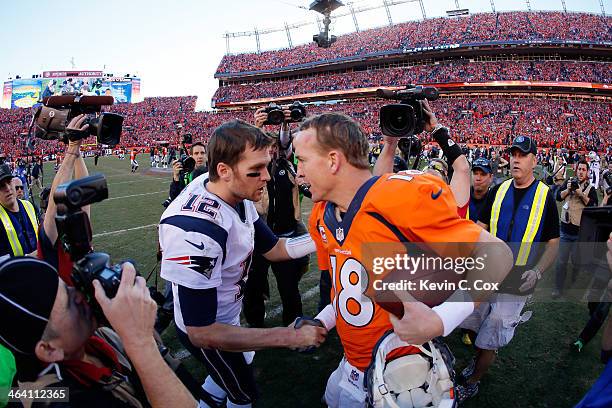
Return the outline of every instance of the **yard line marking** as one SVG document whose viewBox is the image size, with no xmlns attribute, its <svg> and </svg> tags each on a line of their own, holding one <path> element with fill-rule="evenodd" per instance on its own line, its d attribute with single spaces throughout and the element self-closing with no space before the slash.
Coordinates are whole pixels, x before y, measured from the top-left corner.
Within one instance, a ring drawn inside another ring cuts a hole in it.
<svg viewBox="0 0 612 408">
<path fill-rule="evenodd" d="M 135 183 L 139 183 L 143 181 L 147 181 L 152 180 L 150 181 L 157 180 L 161 180 L 165 181 L 169 180 L 166 178 L 156 177 L 152 177 L 150 178 L 144 178 L 126 181 L 118 182 L 114 182 L 110 185 L 112 186 L 119 185 L 117 184 Z"/>
<path fill-rule="evenodd" d="M 94 238 L 98 237 L 111 235 L 118 234 L 131 231 L 149 228 L 153 227 L 157 227 L 158 223 L 154 223 L 154 224 L 145 225 L 136 227 L 118 230 L 114 231 L 106 232 L 95 234 L 93 236 Z"/>
<path fill-rule="evenodd" d="M 153 192 L 137 194 L 130 195 L 117 197 L 109 198 L 103 201 L 109 201 L 118 199 L 122 199 L 127 198 L 140 196 L 151 195 L 163 193 L 167 193 L 167 190 L 163 190 L 161 191 Z"/>
</svg>

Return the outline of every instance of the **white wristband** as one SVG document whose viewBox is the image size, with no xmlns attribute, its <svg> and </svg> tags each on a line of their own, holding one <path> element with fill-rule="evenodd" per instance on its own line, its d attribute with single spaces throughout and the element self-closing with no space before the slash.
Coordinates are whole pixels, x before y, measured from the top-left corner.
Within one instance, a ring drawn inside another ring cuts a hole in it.
<svg viewBox="0 0 612 408">
<path fill-rule="evenodd" d="M 450 301 L 446 301 L 440 305 L 433 307 L 432 310 L 439 316 L 443 323 L 443 336 L 446 337 L 468 317 L 474 310 L 474 303 L 471 301 L 464 302 Z"/>
<path fill-rule="evenodd" d="M 286 239 L 285 244 L 286 251 L 289 256 L 293 259 L 297 259 L 307 255 L 316 251 L 316 247 L 310 235 L 311 234 L 304 234 L 297 237 L 291 238 Z"/>
<path fill-rule="evenodd" d="M 314 318 L 320 321 L 325 327 L 329 331 L 336 326 L 336 315 L 335 310 L 331 303 L 329 304 Z"/>
</svg>

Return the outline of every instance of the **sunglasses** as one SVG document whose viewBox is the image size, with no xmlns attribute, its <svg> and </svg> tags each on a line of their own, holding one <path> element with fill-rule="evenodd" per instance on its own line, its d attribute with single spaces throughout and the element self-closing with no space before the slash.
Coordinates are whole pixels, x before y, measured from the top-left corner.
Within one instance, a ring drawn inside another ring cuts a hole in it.
<svg viewBox="0 0 612 408">
<path fill-rule="evenodd" d="M 15 186 L 15 189 L 18 190 L 22 190 L 25 188 L 22 186 Z"/>
</svg>

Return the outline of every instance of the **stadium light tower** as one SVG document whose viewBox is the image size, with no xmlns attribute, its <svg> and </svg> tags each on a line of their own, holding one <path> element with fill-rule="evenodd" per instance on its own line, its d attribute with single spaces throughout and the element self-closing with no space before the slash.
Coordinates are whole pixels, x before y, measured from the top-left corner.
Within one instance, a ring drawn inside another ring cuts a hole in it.
<svg viewBox="0 0 612 408">
<path fill-rule="evenodd" d="M 602 15 L 605 17 L 606 16 L 603 0 L 599 0 L 600 6 L 602 13 Z"/>
<path fill-rule="evenodd" d="M 491 8 L 492 8 L 492 12 L 494 13 L 496 12 L 494 0 L 490 0 Z"/>
<path fill-rule="evenodd" d="M 329 26 L 331 22 L 331 12 L 344 5 L 340 0 L 315 0 L 309 7 L 310 10 L 318 12 L 324 16 L 323 22 L 324 26 L 323 30 L 313 36 L 313 40 L 319 47 L 328 48 L 336 41 L 336 36 L 330 35 L 329 32 Z"/>
<path fill-rule="evenodd" d="M 567 11 L 565 0 L 561 0 L 562 6 L 564 12 L 568 12 Z"/>
<path fill-rule="evenodd" d="M 383 4 L 385 8 L 389 23 L 389 26 L 393 26 L 392 16 L 391 15 L 389 7 L 388 0 L 383 0 Z"/>
</svg>

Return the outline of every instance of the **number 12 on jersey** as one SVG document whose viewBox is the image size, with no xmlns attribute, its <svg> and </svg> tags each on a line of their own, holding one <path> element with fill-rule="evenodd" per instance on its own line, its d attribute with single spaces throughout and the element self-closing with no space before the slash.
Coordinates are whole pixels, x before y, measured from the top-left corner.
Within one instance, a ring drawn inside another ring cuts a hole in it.
<svg viewBox="0 0 612 408">
<path fill-rule="evenodd" d="M 332 304 L 338 315 L 339 313 L 343 320 L 350 325 L 357 327 L 362 327 L 367 325 L 371 322 L 374 315 L 375 305 L 371 298 L 365 295 L 369 282 L 368 274 L 366 270 L 360 262 L 353 258 L 347 258 L 338 271 L 337 260 L 337 256 L 330 256 L 330 264 L 332 271 L 332 283 L 335 295 Z"/>
</svg>

